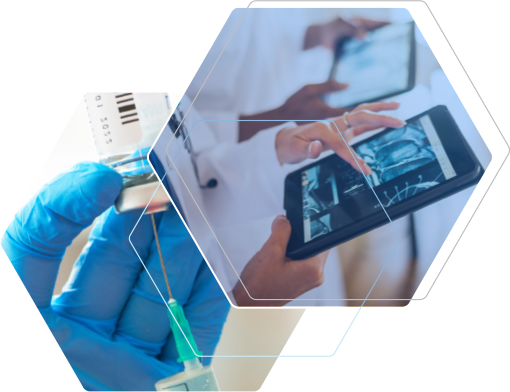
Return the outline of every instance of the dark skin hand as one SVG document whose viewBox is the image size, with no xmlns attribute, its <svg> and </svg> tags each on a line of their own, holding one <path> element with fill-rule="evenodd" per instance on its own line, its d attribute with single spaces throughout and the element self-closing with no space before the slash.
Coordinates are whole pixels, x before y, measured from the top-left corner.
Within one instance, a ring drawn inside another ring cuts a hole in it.
<svg viewBox="0 0 510 392">
<path fill-rule="evenodd" d="M 239 142 L 248 140 L 261 130 L 270 128 L 283 123 L 289 120 L 298 122 L 302 124 L 342 115 L 346 110 L 342 108 L 334 108 L 325 103 L 322 97 L 325 94 L 346 89 L 349 85 L 333 80 L 329 80 L 323 83 L 306 85 L 291 96 L 287 100 L 283 105 L 270 111 L 249 116 L 240 115 L 240 120 L 246 120 L 240 122 L 239 129 Z"/>
<path fill-rule="evenodd" d="M 333 80 L 329 80 L 323 83 L 307 85 L 292 95 L 282 106 L 266 112 L 253 115 L 241 115 L 238 119 L 243 120 L 239 124 L 239 130 L 238 141 L 241 142 L 249 139 L 262 130 L 276 126 L 289 120 L 296 121 L 300 124 L 311 122 L 302 120 L 321 120 L 342 115 L 348 109 L 344 108 L 334 108 L 328 105 L 322 98 L 325 94 L 346 89 L 349 85 Z M 308 28 L 305 36 L 304 45 L 304 50 L 319 46 L 323 46 L 329 49 L 333 50 L 339 39 L 354 37 L 362 38 L 366 32 L 387 25 L 387 22 L 368 20 L 370 19 L 357 18 L 347 22 L 340 18 L 338 18 L 330 22 L 322 25 L 313 25 Z"/>
</svg>

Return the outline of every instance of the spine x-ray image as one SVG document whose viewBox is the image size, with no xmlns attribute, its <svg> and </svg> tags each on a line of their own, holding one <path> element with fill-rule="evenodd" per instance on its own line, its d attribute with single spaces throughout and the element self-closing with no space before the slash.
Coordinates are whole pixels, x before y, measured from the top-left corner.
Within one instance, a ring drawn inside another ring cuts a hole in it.
<svg viewBox="0 0 510 392">
<path fill-rule="evenodd" d="M 386 182 L 410 171 L 419 168 L 437 159 L 420 121 L 416 121 L 394 131 L 359 146 L 356 150 L 372 169 L 373 174 L 368 176 L 368 180 L 373 187 Z"/>
<path fill-rule="evenodd" d="M 313 216 L 319 214 L 330 209 L 339 203 L 338 193 L 335 176 L 333 170 L 329 167 L 317 166 L 302 173 L 303 199 L 303 219 L 310 225 L 305 236 L 311 239 L 324 234 L 329 233 L 332 229 L 329 214 L 322 215 L 316 219 L 309 220 Z"/>
<path fill-rule="evenodd" d="M 354 146 L 355 151 L 372 167 L 373 174 L 364 177 L 340 159 L 332 160 L 303 171 L 301 176 L 302 188 L 304 232 L 305 242 L 328 233 L 369 215 L 382 206 L 386 208 L 453 177 L 455 173 L 429 116 L 425 116 L 408 124 L 404 127 L 387 132 Z"/>
</svg>

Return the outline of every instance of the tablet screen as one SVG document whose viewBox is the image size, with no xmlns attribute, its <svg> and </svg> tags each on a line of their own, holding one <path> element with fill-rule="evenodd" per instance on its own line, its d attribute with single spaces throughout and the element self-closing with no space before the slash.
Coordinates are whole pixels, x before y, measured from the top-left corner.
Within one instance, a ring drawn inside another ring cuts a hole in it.
<svg viewBox="0 0 510 392">
<path fill-rule="evenodd" d="M 301 172 L 304 239 L 305 243 L 323 235 L 344 227 L 381 209 L 381 204 L 386 208 L 398 203 L 457 175 L 429 115 L 426 114 L 410 122 L 404 127 L 387 131 L 352 146 L 354 150 L 367 162 L 374 172 L 366 178 L 337 156 L 321 161 L 315 166 L 309 167 Z M 371 188 L 376 192 L 376 199 Z"/>
<path fill-rule="evenodd" d="M 338 81 L 350 84 L 346 90 L 330 94 L 327 99 L 328 103 L 334 107 L 347 107 L 400 93 L 409 89 L 410 77 L 410 72 L 414 72 L 411 65 L 412 53 L 412 47 L 414 39 L 414 22 L 403 24 L 391 25 L 380 28 L 366 34 L 364 39 L 351 39 L 345 42 L 342 48 L 342 52 L 339 58 L 335 63 L 331 77 Z"/>
</svg>

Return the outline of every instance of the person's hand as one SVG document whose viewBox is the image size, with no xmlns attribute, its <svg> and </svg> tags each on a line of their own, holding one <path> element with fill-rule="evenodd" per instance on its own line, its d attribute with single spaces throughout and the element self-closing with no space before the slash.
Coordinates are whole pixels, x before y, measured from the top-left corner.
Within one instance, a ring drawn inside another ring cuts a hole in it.
<svg viewBox="0 0 510 392">
<path fill-rule="evenodd" d="M 239 132 L 239 142 L 247 140 L 261 130 L 269 128 L 289 120 L 307 123 L 333 117 L 341 116 L 346 110 L 342 108 L 334 108 L 328 105 L 323 99 L 323 95 L 348 88 L 347 84 L 331 79 L 323 83 L 306 85 L 288 98 L 284 104 L 277 108 L 266 112 L 248 116 L 240 116 Z"/>
<path fill-rule="evenodd" d="M 352 37 L 363 38 L 367 31 L 370 31 L 388 24 L 389 22 L 377 21 L 361 18 L 356 18 L 348 22 L 340 18 L 338 18 L 326 24 L 318 25 L 310 25 L 306 32 L 304 43 L 304 50 L 319 46 L 323 46 L 329 49 L 334 49 L 337 42 L 339 40 Z"/>
<path fill-rule="evenodd" d="M 364 36 L 366 32 L 371 31 L 376 29 L 387 25 L 391 23 L 390 22 L 384 21 L 379 21 L 358 17 L 355 18 L 353 18 L 350 22 L 356 27 L 358 31 L 358 36 L 359 34 L 362 38 Z"/>
<path fill-rule="evenodd" d="M 184 366 L 177 362 L 177 351 L 172 337 L 166 303 L 168 296 L 154 239 L 151 217 L 143 215 L 131 237 L 131 241 L 154 281 L 149 276 L 129 241 L 130 234 L 140 215 L 117 215 L 111 207 L 123 184 L 120 175 L 108 167 L 94 163 L 82 163 L 49 183 L 16 216 L 2 239 L 2 246 L 85 389 L 90 390 L 154 390 L 157 381 L 182 371 Z M 176 212 L 174 210 L 155 215 L 163 255 L 173 296 L 184 309 L 199 350 L 205 355 L 213 354 L 229 309 L 229 303 Z M 62 294 L 51 301 L 59 266 L 66 249 L 77 235 L 101 214 Z M 210 364 L 211 358 L 201 358 L 204 364 Z M 165 299 L 161 297 L 154 283 Z"/>
<path fill-rule="evenodd" d="M 324 267 L 329 251 L 305 260 L 293 261 L 285 257 L 287 245 L 291 234 L 291 225 L 285 216 L 278 216 L 272 223 L 272 232 L 269 238 L 260 251 L 256 253 L 244 268 L 240 276 L 240 280 L 232 290 L 238 306 L 282 306 L 310 290 L 321 285 L 324 280 Z"/>
<path fill-rule="evenodd" d="M 406 124 L 404 121 L 391 117 L 374 113 L 375 112 L 397 109 L 401 104 L 394 102 L 377 102 L 379 103 L 364 104 L 360 105 L 350 112 L 340 117 L 320 122 L 308 124 L 292 128 L 287 128 L 278 132 L 275 143 L 276 152 L 280 164 L 289 164 L 298 163 L 308 158 L 313 159 L 317 158 L 323 151 L 332 150 L 355 169 L 366 174 L 371 174 L 371 168 L 347 145 L 353 138 L 366 132 L 385 127 L 399 128 Z"/>
<path fill-rule="evenodd" d="M 288 98 L 284 104 L 278 109 L 280 118 L 284 120 L 301 121 L 311 122 L 339 116 L 346 111 L 342 108 L 334 108 L 326 104 L 322 96 L 329 93 L 343 90 L 348 88 L 348 84 L 338 82 L 332 79 L 323 83 L 306 85 Z"/>
</svg>

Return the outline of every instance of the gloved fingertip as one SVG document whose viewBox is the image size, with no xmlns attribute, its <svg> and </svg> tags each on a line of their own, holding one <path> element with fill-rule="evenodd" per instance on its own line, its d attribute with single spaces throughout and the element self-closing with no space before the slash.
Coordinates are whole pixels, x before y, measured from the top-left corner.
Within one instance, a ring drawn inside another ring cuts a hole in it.
<svg viewBox="0 0 510 392">
<path fill-rule="evenodd" d="M 80 174 L 78 178 L 79 183 L 83 196 L 95 200 L 97 210 L 102 212 L 111 206 L 120 193 L 123 182 L 121 175 L 116 171 L 105 165 L 94 162 L 84 162 L 74 166 Z"/>
<path fill-rule="evenodd" d="M 92 220 L 103 212 L 112 205 L 119 194 L 122 187 L 122 176 L 114 170 L 102 164 L 94 162 L 81 162 L 74 166 L 67 172 L 62 174 L 46 185 L 39 195 L 42 205 L 74 222 L 82 222 Z"/>
</svg>

